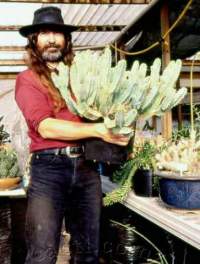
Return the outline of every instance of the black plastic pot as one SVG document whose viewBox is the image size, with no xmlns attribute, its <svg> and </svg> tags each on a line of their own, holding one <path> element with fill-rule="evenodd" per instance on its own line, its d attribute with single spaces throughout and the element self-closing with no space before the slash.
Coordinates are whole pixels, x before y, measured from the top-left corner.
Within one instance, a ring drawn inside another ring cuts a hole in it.
<svg viewBox="0 0 200 264">
<path fill-rule="evenodd" d="M 136 195 L 141 196 L 147 197 L 151 197 L 153 192 L 152 189 L 152 181 L 153 175 L 151 170 L 143 169 L 137 169 L 133 177 L 133 185 L 132 189 L 133 189 Z"/>
<path fill-rule="evenodd" d="M 125 147 L 109 143 L 103 141 L 99 139 L 90 139 L 85 142 L 85 156 L 86 160 L 92 160 L 98 162 L 102 162 L 112 164 L 120 164 L 124 162 L 127 158 L 127 147 Z"/>
</svg>

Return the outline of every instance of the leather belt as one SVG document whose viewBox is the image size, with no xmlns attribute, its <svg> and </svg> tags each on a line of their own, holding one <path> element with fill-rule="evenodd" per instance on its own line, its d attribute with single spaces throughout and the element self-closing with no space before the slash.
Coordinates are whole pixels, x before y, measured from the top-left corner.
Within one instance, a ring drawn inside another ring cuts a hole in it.
<svg viewBox="0 0 200 264">
<path fill-rule="evenodd" d="M 35 154 L 47 155 L 49 154 L 56 155 L 65 155 L 71 158 L 73 158 L 81 156 L 84 152 L 84 147 L 82 146 L 66 146 L 68 147 L 59 148 L 55 148 L 40 150 L 32 152 Z"/>
</svg>

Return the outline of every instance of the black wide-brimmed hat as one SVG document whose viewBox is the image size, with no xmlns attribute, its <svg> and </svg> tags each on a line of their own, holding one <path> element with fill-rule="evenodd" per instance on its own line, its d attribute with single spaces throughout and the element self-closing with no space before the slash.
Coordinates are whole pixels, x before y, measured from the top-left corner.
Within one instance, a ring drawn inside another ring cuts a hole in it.
<svg viewBox="0 0 200 264">
<path fill-rule="evenodd" d="M 61 10 L 59 8 L 51 6 L 47 6 L 49 7 L 44 7 L 36 10 L 34 13 L 34 17 L 32 25 L 30 25 L 24 26 L 19 29 L 20 34 L 26 38 L 29 34 L 37 32 L 41 29 L 46 28 L 59 31 L 60 32 L 66 33 L 70 33 L 78 29 L 78 27 L 71 25 L 64 24 L 64 21 L 61 14 Z"/>
</svg>

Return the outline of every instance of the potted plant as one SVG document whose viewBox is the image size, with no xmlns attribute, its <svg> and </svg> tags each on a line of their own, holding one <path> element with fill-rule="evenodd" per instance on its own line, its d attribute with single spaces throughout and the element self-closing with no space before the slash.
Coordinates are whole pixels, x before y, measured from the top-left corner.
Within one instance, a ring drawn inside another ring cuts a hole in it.
<svg viewBox="0 0 200 264">
<path fill-rule="evenodd" d="M 64 98 L 69 109 L 73 113 L 93 122 L 104 122 L 105 126 L 114 133 L 119 134 L 125 134 L 131 137 L 134 135 L 136 121 L 141 118 L 144 120 L 154 115 L 161 115 L 168 111 L 176 105 L 183 99 L 187 92 L 187 88 L 182 88 L 177 91 L 175 84 L 179 76 L 182 64 L 180 60 L 175 61 L 171 61 L 161 75 L 161 61 L 159 58 L 155 59 L 149 70 L 147 64 L 135 61 L 130 69 L 127 69 L 127 65 L 126 60 L 119 60 L 116 65 L 112 65 L 112 54 L 110 49 L 106 48 L 101 54 L 96 53 L 89 50 L 77 53 L 74 59 L 73 64 L 69 67 L 61 62 L 58 67 L 58 73 L 52 73 L 52 80 Z M 126 149 L 115 145 L 110 153 L 109 149 L 112 149 L 111 144 L 102 142 L 98 145 L 103 149 L 102 145 L 106 146 L 107 150 L 102 152 L 97 151 L 97 143 L 92 144 L 95 139 L 91 139 L 86 146 L 86 158 L 98 161 L 113 162 L 121 163 L 117 159 L 123 151 L 124 153 Z M 122 162 L 126 156 L 122 155 Z M 120 148 L 117 153 L 116 147 Z"/>
<path fill-rule="evenodd" d="M 160 196 L 163 202 L 169 206 L 177 208 L 186 209 L 200 209 L 200 144 L 200 140 L 197 140 L 193 130 L 189 138 L 182 138 L 177 141 L 173 141 L 169 142 L 165 149 L 159 154 L 155 156 L 157 164 L 158 171 L 155 173 L 159 176 Z"/>
<path fill-rule="evenodd" d="M 155 169 L 155 153 L 157 152 L 156 147 L 156 145 L 147 140 L 146 140 L 142 143 L 137 142 L 134 147 L 132 155 L 132 159 L 137 158 L 138 162 L 137 167 L 138 165 L 138 167 L 134 175 L 132 183 L 132 188 L 136 195 L 150 197 L 153 195 L 153 183 L 154 179 L 153 177 L 153 173 Z"/>
<path fill-rule="evenodd" d="M 118 184 L 118 188 L 107 194 L 104 198 L 104 205 L 111 205 L 117 202 L 122 202 L 126 197 L 128 193 L 131 189 L 138 195 L 145 196 L 152 196 L 153 185 L 155 184 L 153 173 L 155 169 L 156 162 L 155 161 L 155 156 L 158 151 L 163 147 L 165 141 L 159 134 L 158 136 L 148 139 L 140 136 L 135 139 L 133 150 L 128 159 L 119 169 L 115 171 L 112 177 L 112 181 Z"/>
<path fill-rule="evenodd" d="M 20 175 L 20 171 L 18 163 L 17 155 L 16 153 L 8 143 L 9 142 L 10 142 L 9 138 L 9 134 L 6 132 L 3 124 L 1 124 L 0 129 L 0 190 L 6 190 L 11 188 L 15 188 L 20 183 L 21 179 Z M 0 122 L 2 121 L 3 117 L 0 117 Z"/>
</svg>

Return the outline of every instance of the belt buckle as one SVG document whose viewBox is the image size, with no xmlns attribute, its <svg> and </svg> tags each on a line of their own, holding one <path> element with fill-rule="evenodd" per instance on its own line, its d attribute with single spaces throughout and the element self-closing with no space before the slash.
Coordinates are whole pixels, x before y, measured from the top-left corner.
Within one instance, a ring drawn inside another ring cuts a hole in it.
<svg viewBox="0 0 200 264">
<path fill-rule="evenodd" d="M 83 153 L 78 154 L 74 153 L 75 154 L 70 153 L 70 146 L 67 146 L 66 149 L 66 153 L 68 157 L 72 158 L 76 158 L 81 156 L 82 154 Z"/>
</svg>

